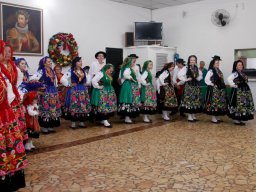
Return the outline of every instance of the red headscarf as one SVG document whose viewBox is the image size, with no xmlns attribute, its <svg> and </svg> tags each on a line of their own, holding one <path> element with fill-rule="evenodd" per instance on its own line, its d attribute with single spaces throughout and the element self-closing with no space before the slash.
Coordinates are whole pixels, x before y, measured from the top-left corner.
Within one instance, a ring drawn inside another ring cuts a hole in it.
<svg viewBox="0 0 256 192">
<path fill-rule="evenodd" d="M 37 97 L 37 92 L 33 91 L 29 92 L 24 95 L 23 101 L 23 104 L 25 107 L 32 104 L 33 102 Z"/>
</svg>

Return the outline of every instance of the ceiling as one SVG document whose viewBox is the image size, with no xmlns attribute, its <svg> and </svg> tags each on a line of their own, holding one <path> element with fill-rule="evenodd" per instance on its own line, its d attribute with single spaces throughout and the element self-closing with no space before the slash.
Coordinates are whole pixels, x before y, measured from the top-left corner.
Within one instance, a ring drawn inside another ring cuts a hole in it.
<svg viewBox="0 0 256 192">
<path fill-rule="evenodd" d="M 156 9 L 163 8 L 171 6 L 175 6 L 185 4 L 201 1 L 203 0 L 109 0 L 112 1 L 127 4 L 144 8 L 151 9 L 151 10 Z"/>
</svg>

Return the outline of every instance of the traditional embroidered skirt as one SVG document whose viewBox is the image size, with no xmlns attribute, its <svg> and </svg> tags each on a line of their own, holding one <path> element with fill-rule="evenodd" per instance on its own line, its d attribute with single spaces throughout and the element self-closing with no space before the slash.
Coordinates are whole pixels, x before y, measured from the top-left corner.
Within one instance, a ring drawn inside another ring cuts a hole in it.
<svg viewBox="0 0 256 192">
<path fill-rule="evenodd" d="M 65 111 L 67 114 L 68 119 L 69 119 L 72 121 L 84 121 L 88 119 L 90 115 L 91 109 L 90 101 L 90 97 L 88 93 L 88 90 L 86 86 L 82 84 L 78 84 L 78 85 L 69 88 L 66 95 L 65 104 Z"/>
<path fill-rule="evenodd" d="M 254 111 L 255 111 L 253 99 L 252 94 L 248 85 L 246 84 L 242 87 L 236 88 L 232 88 L 231 93 L 230 102 L 228 107 L 229 111 L 228 116 L 233 119 L 235 120 L 244 121 L 250 120 L 254 118 Z"/>
<path fill-rule="evenodd" d="M 169 85 L 165 85 L 160 87 L 160 94 L 158 95 L 159 99 L 159 104 L 158 109 L 162 111 L 172 111 L 173 113 L 177 112 L 178 108 L 178 103 L 174 87 Z"/>
<path fill-rule="evenodd" d="M 140 111 L 141 103 L 140 94 L 140 90 L 138 84 L 139 83 L 132 82 L 127 80 L 122 84 L 119 97 L 118 112 L 118 114 L 122 116 L 126 116 L 135 117 L 139 115 Z"/>
<path fill-rule="evenodd" d="M 65 101 L 66 94 L 68 90 L 68 88 L 63 86 L 59 86 L 58 89 L 59 97 L 61 104 L 62 115 L 64 115 Z"/>
<path fill-rule="evenodd" d="M 15 115 L 11 109 L 5 109 L 5 107 L 0 109 L 0 191 L 15 191 L 20 188 L 25 187 L 25 182 L 24 169 L 28 162 L 26 157 L 25 150 L 23 143 L 23 137 L 20 131 L 18 123 L 16 121 Z"/>
<path fill-rule="evenodd" d="M 26 124 L 25 113 L 25 109 L 23 105 L 16 99 L 11 103 L 11 106 L 14 113 L 20 130 L 20 132 L 23 138 L 23 140 L 27 140 L 28 139 L 28 135 L 26 131 Z"/>
<path fill-rule="evenodd" d="M 156 92 L 154 86 L 151 84 L 147 86 L 143 86 L 142 84 L 141 91 L 141 102 L 142 104 L 141 109 L 141 113 L 144 114 L 154 114 L 156 111 L 157 103 Z"/>
<path fill-rule="evenodd" d="M 61 108 L 61 105 L 57 88 L 53 86 L 49 86 L 45 91 L 40 97 L 39 108 L 39 118 L 38 120 L 41 127 L 49 128 L 56 127 L 60 126 Z"/>
<path fill-rule="evenodd" d="M 207 91 L 205 99 L 205 113 L 209 115 L 213 115 L 217 116 L 226 115 L 227 113 L 227 97 L 225 88 L 220 89 L 215 85 L 213 86 L 209 86 L 207 87 Z"/>
<path fill-rule="evenodd" d="M 181 99 L 180 110 L 181 112 L 190 113 L 200 113 L 202 110 L 202 105 L 201 101 L 200 88 L 198 84 L 198 83 L 187 82 L 186 84 L 185 82 L 185 88 L 184 86 L 183 94 Z"/>
<path fill-rule="evenodd" d="M 99 89 L 93 88 L 91 97 L 92 113 L 94 117 L 98 120 L 104 120 L 109 118 L 109 117 L 114 115 L 114 114 L 117 110 L 117 100 L 115 92 L 112 86 L 107 86 L 109 87 L 104 87 L 103 89 Z"/>
</svg>

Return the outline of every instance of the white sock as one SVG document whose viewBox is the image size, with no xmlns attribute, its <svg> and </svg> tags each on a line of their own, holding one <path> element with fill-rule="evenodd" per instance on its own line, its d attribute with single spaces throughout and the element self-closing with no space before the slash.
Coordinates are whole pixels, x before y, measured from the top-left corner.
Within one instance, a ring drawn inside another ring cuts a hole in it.
<svg viewBox="0 0 256 192">
<path fill-rule="evenodd" d="M 193 120 L 193 118 L 192 114 L 188 114 L 188 120 Z"/>
<path fill-rule="evenodd" d="M 27 150 L 31 150 L 30 141 L 28 140 L 25 145 L 25 149 Z"/>
<path fill-rule="evenodd" d="M 170 120 L 170 116 L 169 118 L 168 113 L 167 111 L 163 111 L 163 119 L 166 120 Z"/>
<path fill-rule="evenodd" d="M 32 138 L 30 141 L 30 146 L 31 148 L 35 148 L 35 146 L 33 144 Z"/>
<path fill-rule="evenodd" d="M 109 124 L 108 120 L 104 120 L 103 119 L 104 123 L 103 122 L 104 126 L 110 126 L 110 122 Z"/>
<path fill-rule="evenodd" d="M 76 122 L 71 122 L 71 127 L 76 127 Z"/>
<path fill-rule="evenodd" d="M 150 122 L 149 117 L 148 119 L 148 115 L 144 115 L 144 122 Z"/>
<path fill-rule="evenodd" d="M 218 122 L 217 118 L 215 117 L 217 116 L 212 116 L 212 122 Z"/>
<path fill-rule="evenodd" d="M 125 122 L 131 123 L 132 121 L 129 116 L 125 116 Z"/>
</svg>

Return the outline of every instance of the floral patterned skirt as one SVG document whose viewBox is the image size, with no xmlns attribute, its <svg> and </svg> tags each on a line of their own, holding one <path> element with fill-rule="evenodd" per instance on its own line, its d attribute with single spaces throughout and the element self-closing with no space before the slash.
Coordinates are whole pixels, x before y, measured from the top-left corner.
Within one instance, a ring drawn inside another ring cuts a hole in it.
<svg viewBox="0 0 256 192">
<path fill-rule="evenodd" d="M 163 110 L 168 111 L 177 112 L 178 108 L 178 103 L 174 87 L 169 85 L 165 85 L 160 87 L 160 94 L 158 95 L 159 99 L 159 105 L 158 107 L 162 112 Z"/>
<path fill-rule="evenodd" d="M 138 83 L 133 82 L 126 80 L 122 85 L 119 98 L 118 110 L 118 114 L 121 116 L 126 116 L 135 117 L 139 115 L 140 113 L 141 102 L 140 97 L 140 90 L 138 84 Z"/>
<path fill-rule="evenodd" d="M 142 100 L 141 113 L 144 114 L 154 114 L 156 111 L 157 103 L 156 96 L 156 92 L 154 86 L 151 84 L 147 86 L 142 86 L 141 91 L 141 102 Z"/>
<path fill-rule="evenodd" d="M 69 119 L 72 121 L 84 121 L 88 119 L 90 115 L 91 109 L 90 100 L 90 96 L 89 96 L 87 87 L 81 84 L 79 84 L 75 86 L 70 88 L 69 89 L 67 92 L 65 102 L 65 112 L 67 115 L 67 119 Z"/>
<path fill-rule="evenodd" d="M 228 114 L 229 117 L 235 120 L 245 121 L 250 120 L 254 118 L 254 111 L 255 111 L 253 99 L 252 94 L 248 85 L 247 86 L 240 88 L 232 88 L 231 93 L 230 102 L 228 106 L 229 113 Z"/>
<path fill-rule="evenodd" d="M 27 158 L 25 153 L 25 149 L 23 143 L 23 137 L 20 131 L 19 127 L 18 122 L 16 122 L 15 114 L 13 112 L 11 108 L 2 108 L 0 112 L 0 191 L 13 191 L 17 190 L 22 187 L 25 187 L 25 182 L 24 169 L 27 164 Z"/>
<path fill-rule="evenodd" d="M 199 85 L 190 85 L 189 83 L 185 83 L 185 88 L 184 86 L 183 94 L 181 99 L 180 110 L 181 112 L 190 113 L 198 113 L 202 112 L 202 107 L 201 98 L 200 89 Z"/>
<path fill-rule="evenodd" d="M 51 87 L 47 87 L 46 91 L 40 96 L 39 109 L 39 118 L 38 120 L 41 127 L 45 127 L 47 128 L 52 127 L 56 127 L 60 126 L 61 109 L 61 105 L 57 88 L 53 86 L 49 86 Z"/>
<path fill-rule="evenodd" d="M 11 106 L 17 120 L 18 125 L 20 129 L 20 132 L 23 137 L 23 140 L 27 140 L 28 139 L 28 135 L 26 131 L 26 124 L 25 113 L 25 109 L 23 105 L 16 99 L 11 103 Z"/>
<path fill-rule="evenodd" d="M 207 89 L 205 100 L 205 113 L 209 115 L 216 115 L 214 116 L 226 115 L 227 113 L 227 97 L 226 90 L 224 89 L 220 89 L 215 85 L 213 86 L 208 86 Z"/>
<path fill-rule="evenodd" d="M 112 86 L 108 87 L 104 87 L 103 89 L 95 89 L 93 90 L 91 99 L 92 111 L 93 116 L 96 117 L 97 120 L 104 120 L 109 118 L 109 117 L 114 115 L 114 114 L 117 110 L 117 100 L 115 92 Z"/>
</svg>

